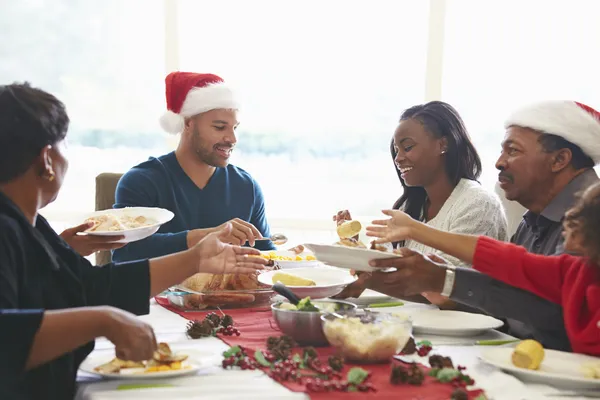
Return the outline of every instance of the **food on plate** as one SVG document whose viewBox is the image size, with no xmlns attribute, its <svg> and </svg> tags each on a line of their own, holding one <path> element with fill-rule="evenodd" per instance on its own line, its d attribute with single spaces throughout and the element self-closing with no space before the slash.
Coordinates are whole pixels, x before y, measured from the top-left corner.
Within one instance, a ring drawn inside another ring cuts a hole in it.
<svg viewBox="0 0 600 400">
<path fill-rule="evenodd" d="M 298 255 L 304 252 L 305 251 L 305 247 L 303 245 L 299 245 L 294 247 L 289 250 L 290 251 Z"/>
<path fill-rule="evenodd" d="M 538 370 L 544 358 L 545 354 L 543 346 L 539 342 L 529 339 L 521 342 L 516 346 L 512 354 L 512 362 L 516 367 L 533 370 Z"/>
<path fill-rule="evenodd" d="M 234 291 L 251 291 L 270 288 L 269 286 L 261 284 L 258 280 L 258 272 L 247 274 L 212 274 L 198 273 L 189 278 L 181 284 L 182 287 L 187 288 L 196 292 L 201 292 L 204 294 L 188 294 L 184 296 L 184 302 L 183 307 L 188 308 L 199 309 L 207 307 L 213 307 L 225 305 L 255 303 L 269 300 L 272 295 L 272 292 L 244 293 L 237 293 Z"/>
<path fill-rule="evenodd" d="M 278 272 L 273 275 L 272 280 L 273 284 L 280 282 L 287 286 L 316 286 L 316 282 L 312 280 L 291 274 Z"/>
<path fill-rule="evenodd" d="M 348 314 L 348 318 L 341 319 L 337 318 L 326 319 L 323 325 L 323 331 L 328 341 L 345 359 L 358 362 L 388 362 L 392 356 L 398 353 L 405 345 L 411 336 L 411 325 L 409 320 L 399 315 L 366 312 L 359 316 Z"/>
<path fill-rule="evenodd" d="M 339 240 L 336 244 L 341 246 L 357 248 L 367 248 L 360 240 L 353 238 L 344 238 Z"/>
<path fill-rule="evenodd" d="M 582 364 L 581 369 L 581 373 L 582 373 L 584 377 L 594 379 L 600 379 L 600 361 L 597 361 L 593 362 L 589 362 Z"/>
<path fill-rule="evenodd" d="M 161 342 L 153 355 L 152 359 L 146 361 L 138 362 L 123 360 L 115 358 L 109 362 L 94 368 L 94 371 L 105 374 L 115 374 L 127 369 L 144 369 L 136 373 L 146 373 L 170 371 L 190 368 L 190 365 L 183 364 L 189 355 L 173 353 L 167 343 Z"/>
<path fill-rule="evenodd" d="M 157 223 L 156 220 L 142 216 L 135 216 L 112 214 L 109 213 L 91 217 L 86 219 L 85 222 L 89 222 L 94 223 L 92 227 L 86 230 L 86 232 L 122 231 L 132 229 L 153 225 Z"/>
<path fill-rule="evenodd" d="M 317 302 L 319 301 L 312 302 L 309 297 L 304 298 L 296 305 L 286 302 L 281 303 L 278 309 L 294 311 L 311 312 L 320 312 L 318 311 L 333 312 L 338 311 L 340 307 L 338 303 L 322 302 Z"/>
<path fill-rule="evenodd" d="M 267 260 L 276 261 L 315 261 L 316 259 L 311 253 L 305 256 L 301 256 L 302 251 L 299 253 L 292 249 L 293 252 L 297 255 L 293 257 L 279 254 L 275 251 L 271 251 L 267 253 L 262 253 L 261 256 Z M 303 249 L 303 245 L 302 248 Z"/>
<path fill-rule="evenodd" d="M 361 232 L 362 226 L 360 222 L 355 220 L 350 220 L 340 223 L 337 227 L 337 233 L 340 239 L 345 239 L 352 238 L 356 236 Z"/>
</svg>

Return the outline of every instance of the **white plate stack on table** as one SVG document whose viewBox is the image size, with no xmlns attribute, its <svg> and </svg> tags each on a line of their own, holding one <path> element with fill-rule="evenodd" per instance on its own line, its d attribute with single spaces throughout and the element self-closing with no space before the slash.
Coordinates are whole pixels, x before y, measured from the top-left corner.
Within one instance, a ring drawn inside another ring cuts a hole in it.
<svg viewBox="0 0 600 400">
<path fill-rule="evenodd" d="M 88 214 L 75 224 L 80 224 L 87 221 L 94 223 L 94 226 L 85 231 L 83 234 L 99 236 L 123 236 L 125 237 L 117 242 L 121 243 L 128 243 L 140 240 L 150 236 L 157 232 L 160 226 L 170 221 L 175 216 L 172 212 L 168 210 L 160 208 L 140 207 L 126 207 L 128 208 L 103 210 Z"/>
</svg>

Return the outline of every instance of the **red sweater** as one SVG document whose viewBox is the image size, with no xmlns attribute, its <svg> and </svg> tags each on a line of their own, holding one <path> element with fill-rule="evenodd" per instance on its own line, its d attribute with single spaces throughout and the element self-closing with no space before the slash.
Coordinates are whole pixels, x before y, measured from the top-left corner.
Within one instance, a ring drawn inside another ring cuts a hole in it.
<svg viewBox="0 0 600 400">
<path fill-rule="evenodd" d="M 600 329 L 598 325 L 600 318 L 600 268 L 587 264 L 584 258 L 565 254 L 558 256 L 545 256 L 529 253 L 522 247 L 481 236 L 478 241 L 472 266 L 477 270 L 503 282 L 526 290 L 548 300 L 562 305 L 566 330 L 574 352 L 600 356 Z"/>
</svg>

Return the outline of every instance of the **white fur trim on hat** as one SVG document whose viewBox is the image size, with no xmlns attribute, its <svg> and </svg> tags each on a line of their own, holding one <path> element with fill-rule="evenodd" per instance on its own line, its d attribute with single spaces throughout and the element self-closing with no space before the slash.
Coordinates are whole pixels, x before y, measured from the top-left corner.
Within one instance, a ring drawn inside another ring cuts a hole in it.
<svg viewBox="0 0 600 400">
<path fill-rule="evenodd" d="M 171 134 L 177 134 L 182 132 L 184 128 L 184 117 L 169 110 L 160 117 L 159 122 L 162 128 L 167 132 Z"/>
<path fill-rule="evenodd" d="M 184 128 L 184 118 L 191 117 L 215 109 L 239 109 L 239 105 L 230 87 L 223 83 L 216 83 L 201 87 L 194 87 L 188 93 L 179 113 L 178 114 L 168 110 L 160 119 L 160 123 L 162 128 L 169 133 L 173 134 L 177 134 L 182 132 Z"/>
<path fill-rule="evenodd" d="M 557 135 L 578 146 L 599 165 L 600 161 L 600 120 L 575 102 L 571 101 L 548 101 L 533 104 L 521 108 L 512 113 L 505 122 L 505 128 L 516 126 L 527 128 L 544 133 Z"/>
</svg>

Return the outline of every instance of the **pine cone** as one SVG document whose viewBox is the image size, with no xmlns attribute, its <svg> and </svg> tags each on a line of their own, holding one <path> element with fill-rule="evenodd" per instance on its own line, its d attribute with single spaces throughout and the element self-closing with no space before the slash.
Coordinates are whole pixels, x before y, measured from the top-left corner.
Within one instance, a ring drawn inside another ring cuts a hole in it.
<svg viewBox="0 0 600 400">
<path fill-rule="evenodd" d="M 458 389 L 455 389 L 451 395 L 451 396 L 450 400 L 468 400 L 468 394 L 465 390 L 461 388 L 456 388 Z"/>
<path fill-rule="evenodd" d="M 190 321 L 187 325 L 186 333 L 189 338 L 196 339 L 212 336 L 213 334 L 213 324 L 208 320 L 206 319 L 201 322 L 197 321 Z"/>
<path fill-rule="evenodd" d="M 396 365 L 398 366 L 393 366 L 392 369 L 390 377 L 390 383 L 396 385 L 403 384 L 407 382 L 408 376 L 408 372 L 406 368 L 400 365 Z"/>
<path fill-rule="evenodd" d="M 424 382 L 425 376 L 422 370 L 418 367 L 416 363 L 413 363 L 409 369 L 407 383 L 409 384 L 416 385 L 420 385 Z"/>
<path fill-rule="evenodd" d="M 228 316 L 227 314 L 222 317 L 221 322 L 220 322 L 222 327 L 226 328 L 233 325 L 233 319 L 229 314 Z"/>
<path fill-rule="evenodd" d="M 214 312 L 210 312 L 212 313 L 207 314 L 205 318 L 205 319 L 210 321 L 215 328 L 219 327 L 221 324 L 221 317 L 215 313 Z"/>
<path fill-rule="evenodd" d="M 451 358 L 442 356 L 440 355 L 433 355 L 429 357 L 429 363 L 432 369 L 433 368 L 439 369 L 446 368 L 454 368 Z"/>
</svg>

